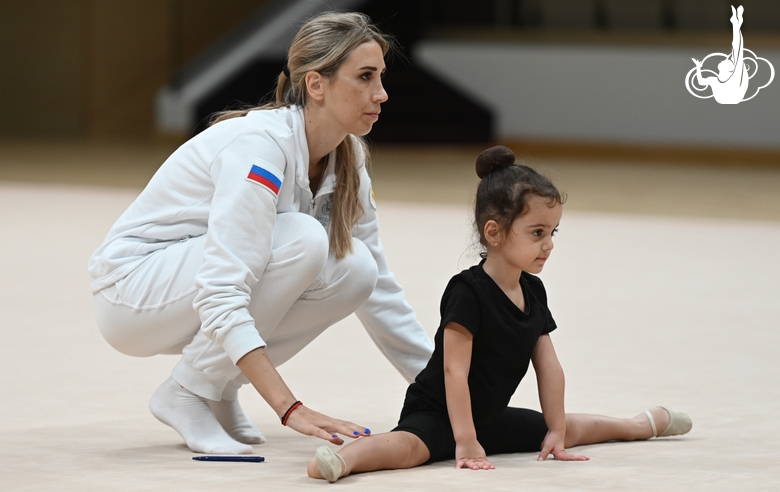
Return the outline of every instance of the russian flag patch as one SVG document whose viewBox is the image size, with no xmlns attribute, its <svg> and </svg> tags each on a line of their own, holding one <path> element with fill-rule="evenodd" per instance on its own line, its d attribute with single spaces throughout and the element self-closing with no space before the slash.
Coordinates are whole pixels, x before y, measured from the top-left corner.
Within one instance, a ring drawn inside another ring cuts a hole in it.
<svg viewBox="0 0 780 492">
<path fill-rule="evenodd" d="M 255 160 L 246 179 L 255 182 L 265 187 L 275 195 L 278 195 L 280 188 L 281 188 L 284 176 L 277 168 L 269 164 L 258 159 Z"/>
</svg>

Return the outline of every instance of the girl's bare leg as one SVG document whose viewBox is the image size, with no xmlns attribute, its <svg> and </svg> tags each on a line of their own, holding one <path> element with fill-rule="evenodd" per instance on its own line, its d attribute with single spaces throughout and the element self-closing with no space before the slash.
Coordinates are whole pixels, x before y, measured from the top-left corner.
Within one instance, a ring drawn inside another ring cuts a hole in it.
<svg viewBox="0 0 780 492">
<path fill-rule="evenodd" d="M 397 431 L 360 438 L 343 447 L 337 454 L 343 459 L 346 466 L 341 476 L 346 476 L 352 473 L 356 473 L 390 469 L 401 469 L 414 467 L 423 464 L 431 457 L 427 447 L 416 435 L 403 431 Z M 315 459 L 312 459 L 307 468 L 307 475 L 312 478 L 324 478 L 320 472 Z"/>
<path fill-rule="evenodd" d="M 641 440 L 653 437 L 653 433 L 648 416 L 644 412 L 634 417 L 624 419 L 588 414 L 566 414 L 566 434 L 564 446 L 568 448 L 579 445 L 599 443 L 618 440 L 623 441 Z M 660 407 L 649 409 L 655 421 L 659 435 L 666 429 L 670 420 L 670 415 L 666 410 Z"/>
</svg>

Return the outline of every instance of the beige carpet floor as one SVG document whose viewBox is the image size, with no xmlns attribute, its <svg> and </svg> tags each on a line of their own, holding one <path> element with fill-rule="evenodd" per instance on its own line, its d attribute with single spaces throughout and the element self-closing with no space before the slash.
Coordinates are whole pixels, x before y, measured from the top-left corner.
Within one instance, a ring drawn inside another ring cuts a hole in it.
<svg viewBox="0 0 780 492">
<path fill-rule="evenodd" d="M 533 454 L 497 456 L 495 471 L 456 471 L 452 461 L 410 470 L 355 475 L 332 486 L 354 490 L 777 490 L 780 486 L 779 452 L 780 416 L 780 210 L 778 170 L 605 163 L 545 162 L 570 196 L 552 258 L 542 275 L 559 328 L 552 337 L 567 376 L 567 409 L 629 417 L 660 403 L 689 411 L 695 424 L 691 434 L 680 438 L 586 446 L 578 450 L 592 459 L 585 463 L 536 462 Z M 79 168 L 82 149 L 69 153 L 56 146 L 34 152 L 0 152 L 0 316 L 0 390 L 0 490 L 292 490 L 331 486 L 305 477 L 305 466 L 320 442 L 280 426 L 274 414 L 250 388 L 242 389 L 241 404 L 269 439 L 254 450 L 268 460 L 261 464 L 198 463 L 172 430 L 156 421 L 147 410 L 148 398 L 177 360 L 171 355 L 138 360 L 113 351 L 101 338 L 94 324 L 85 263 L 114 220 L 138 193 L 137 183 L 123 188 L 82 178 L 52 179 L 59 171 Z M 383 238 L 390 264 L 430 334 L 437 326 L 439 296 L 450 276 L 475 261 L 468 212 L 471 151 L 407 151 L 379 149 L 374 171 Z M 383 432 L 395 424 L 406 385 L 370 341 L 357 320 L 351 316 L 329 330 L 279 370 L 298 397 L 314 408 Z M 513 398 L 513 405 L 539 408 L 532 372 Z M 18 170 L 19 159 L 54 170 L 38 179 Z M 451 172 L 432 172 L 421 163 L 448 168 Z M 63 155 L 61 168 L 50 162 L 51 155 Z M 116 150 L 107 152 L 105 159 L 118 159 Z M 138 151 L 137 159 L 147 158 L 150 152 Z"/>
</svg>

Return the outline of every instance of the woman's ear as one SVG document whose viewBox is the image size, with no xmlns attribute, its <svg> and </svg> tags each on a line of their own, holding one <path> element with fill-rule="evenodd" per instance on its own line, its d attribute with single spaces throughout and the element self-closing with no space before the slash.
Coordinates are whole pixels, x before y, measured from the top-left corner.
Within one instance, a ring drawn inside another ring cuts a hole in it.
<svg viewBox="0 0 780 492">
<path fill-rule="evenodd" d="M 327 83 L 327 79 L 319 73 L 315 71 L 310 71 L 305 75 L 304 79 L 308 97 L 311 100 L 320 101 L 324 98 L 324 94 Z"/>
<path fill-rule="evenodd" d="M 487 243 L 491 246 L 496 247 L 499 243 L 501 239 L 501 231 L 496 221 L 491 219 L 486 222 L 483 230 L 483 234 Z"/>
</svg>

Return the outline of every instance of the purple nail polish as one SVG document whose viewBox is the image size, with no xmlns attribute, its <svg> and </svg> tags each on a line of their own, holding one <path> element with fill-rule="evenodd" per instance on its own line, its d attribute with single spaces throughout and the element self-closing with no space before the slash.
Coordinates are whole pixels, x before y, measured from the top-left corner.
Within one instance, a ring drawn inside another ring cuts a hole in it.
<svg viewBox="0 0 780 492">
<path fill-rule="evenodd" d="M 371 430 L 367 428 L 364 431 L 364 433 L 369 434 L 371 433 Z"/>
<path fill-rule="evenodd" d="M 355 431 L 353 431 L 353 434 L 357 436 L 358 434 L 359 436 L 359 432 Z"/>
<path fill-rule="evenodd" d="M 333 434 L 335 435 L 330 436 L 335 439 L 336 437 L 337 439 L 337 435 Z"/>
</svg>

